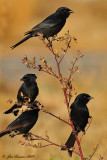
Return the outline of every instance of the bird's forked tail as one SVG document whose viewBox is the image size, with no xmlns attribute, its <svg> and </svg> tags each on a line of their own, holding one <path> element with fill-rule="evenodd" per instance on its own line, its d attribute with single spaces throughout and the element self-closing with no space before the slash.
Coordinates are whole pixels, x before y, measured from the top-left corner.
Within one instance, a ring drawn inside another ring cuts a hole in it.
<svg viewBox="0 0 107 160">
<path fill-rule="evenodd" d="M 65 142 L 65 147 L 69 148 L 69 149 L 73 147 L 74 147 L 75 141 L 75 135 L 72 131 L 71 133 L 66 143 Z M 70 151 L 68 150 L 69 155 L 71 158 L 72 154 L 72 151 Z M 66 150 L 63 146 L 61 149 L 62 150 Z"/>
</svg>

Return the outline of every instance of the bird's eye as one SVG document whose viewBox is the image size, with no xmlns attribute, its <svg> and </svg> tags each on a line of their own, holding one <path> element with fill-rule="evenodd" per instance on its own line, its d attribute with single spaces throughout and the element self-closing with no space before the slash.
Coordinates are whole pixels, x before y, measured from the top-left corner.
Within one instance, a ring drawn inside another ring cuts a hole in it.
<svg viewBox="0 0 107 160">
<path fill-rule="evenodd" d="M 67 12 L 67 10 L 64 10 L 64 12 Z"/>
<path fill-rule="evenodd" d="M 86 96 L 83 97 L 86 98 Z"/>
</svg>

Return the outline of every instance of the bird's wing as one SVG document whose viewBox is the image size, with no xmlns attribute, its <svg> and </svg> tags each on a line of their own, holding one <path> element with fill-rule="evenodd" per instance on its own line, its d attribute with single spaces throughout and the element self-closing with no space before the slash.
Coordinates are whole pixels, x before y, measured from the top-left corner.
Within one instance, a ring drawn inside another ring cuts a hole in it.
<svg viewBox="0 0 107 160">
<path fill-rule="evenodd" d="M 7 127 L 5 131 L 9 131 L 18 130 L 20 128 L 28 126 L 33 123 L 31 122 L 26 122 L 25 124 L 21 124 L 17 123 L 11 124 Z"/>
<path fill-rule="evenodd" d="M 26 97 L 27 98 L 30 98 L 30 94 L 28 89 L 27 88 L 24 83 L 23 83 L 18 92 L 17 96 L 18 102 L 25 102 Z"/>
<path fill-rule="evenodd" d="M 74 124 L 75 118 L 75 103 L 72 103 L 70 107 L 71 111 L 70 113 L 71 119 L 73 122 Z"/>
<path fill-rule="evenodd" d="M 25 126 L 29 125 L 35 121 L 36 119 L 37 121 L 38 115 L 36 112 L 38 111 L 34 110 L 36 111 L 32 110 L 30 111 L 23 112 L 17 119 L 15 119 L 7 128 L 7 129 L 12 128 L 16 127 L 14 128 L 20 128 L 21 126 Z M 31 115 L 34 114 L 35 114 L 36 117 L 33 119 L 33 117 L 31 117 L 35 115 Z"/>
<path fill-rule="evenodd" d="M 39 90 L 37 84 L 38 83 L 32 83 L 32 85 L 30 89 L 30 97 L 29 95 L 30 99 L 30 103 L 34 101 L 37 96 L 39 92 Z"/>
<path fill-rule="evenodd" d="M 44 20 L 40 23 L 34 27 L 29 31 L 25 33 L 25 35 L 30 34 L 33 32 L 39 32 L 39 30 L 49 28 L 53 28 L 55 26 L 59 25 L 61 23 L 61 19 L 58 17 L 57 17 L 53 14 L 51 15 Z"/>
<path fill-rule="evenodd" d="M 88 110 L 86 106 L 80 106 L 76 105 L 74 115 L 75 115 L 74 118 L 74 122 L 73 120 L 74 125 L 78 128 L 80 128 L 80 130 L 84 130 L 88 122 L 89 114 Z"/>
<path fill-rule="evenodd" d="M 22 95 L 21 95 L 23 92 L 23 88 L 24 90 L 23 85 L 22 83 L 22 85 L 19 89 L 18 91 L 17 98 L 19 102 L 23 102 L 24 100 Z"/>
<path fill-rule="evenodd" d="M 13 130 L 18 129 L 18 128 L 27 126 L 31 124 L 33 122 L 29 121 L 26 121 L 28 120 L 23 118 L 25 117 L 21 118 L 19 117 L 11 123 L 6 129 Z"/>
</svg>

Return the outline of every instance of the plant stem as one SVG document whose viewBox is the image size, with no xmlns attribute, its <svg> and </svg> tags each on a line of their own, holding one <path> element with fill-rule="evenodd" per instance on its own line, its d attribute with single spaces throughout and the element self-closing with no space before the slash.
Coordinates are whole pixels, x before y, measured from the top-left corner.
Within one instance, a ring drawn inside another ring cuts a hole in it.
<svg viewBox="0 0 107 160">
<path fill-rule="evenodd" d="M 42 137 L 31 133 L 29 134 L 31 135 L 45 141 L 51 144 L 52 145 L 62 148 L 62 147 L 66 149 L 66 150 L 70 150 L 70 149 L 65 147 L 65 146 L 60 145 L 53 142 L 48 139 Z M 81 155 L 79 153 L 73 150 L 73 152 L 77 154 L 77 155 Z M 45 147 L 45 146 L 44 145 L 44 147 Z"/>
<path fill-rule="evenodd" d="M 79 150 L 80 154 L 81 160 L 85 160 L 84 159 L 81 147 L 80 142 L 76 134 L 75 134 L 75 138 L 78 145 Z M 67 98 L 66 91 L 63 87 L 63 90 L 64 94 L 67 107 L 69 115 L 70 120 L 71 119 L 69 111 L 69 104 Z M 71 126 L 74 133 L 75 133 L 75 130 L 74 126 L 72 121 L 69 122 L 71 122 Z"/>
<path fill-rule="evenodd" d="M 68 122 L 53 114 L 48 111 L 41 108 L 42 111 L 49 114 L 54 117 L 67 124 L 71 126 L 72 125 Z"/>
</svg>

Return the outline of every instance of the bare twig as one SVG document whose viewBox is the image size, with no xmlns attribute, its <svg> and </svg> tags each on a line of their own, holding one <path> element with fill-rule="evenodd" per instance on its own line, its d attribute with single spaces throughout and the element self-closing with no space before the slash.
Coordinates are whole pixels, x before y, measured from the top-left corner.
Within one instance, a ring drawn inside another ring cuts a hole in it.
<svg viewBox="0 0 107 160">
<path fill-rule="evenodd" d="M 99 160 L 103 160 L 103 156 L 102 158 L 101 154 Z"/>
<path fill-rule="evenodd" d="M 94 155 L 99 147 L 99 145 L 101 144 L 97 143 L 94 149 L 92 154 L 90 154 L 88 159 L 86 160 L 91 160 Z"/>
<path fill-rule="evenodd" d="M 70 150 L 70 149 L 65 147 L 65 146 L 57 144 L 51 141 L 50 140 L 37 135 L 30 133 L 30 135 L 35 137 L 41 140 L 43 140 L 47 142 L 52 145 L 62 148 L 62 147 L 66 149 L 66 150 Z M 72 151 L 78 155 L 80 154 L 74 150 Z M 44 147 L 47 147 L 49 145 L 44 145 Z M 43 147 L 43 146 L 42 145 L 42 147 Z"/>
<path fill-rule="evenodd" d="M 92 116 L 89 122 L 87 129 L 86 127 L 85 133 L 87 132 L 92 122 Z M 81 142 L 82 139 L 85 134 L 84 133 L 83 133 L 80 139 L 80 144 Z"/>
<path fill-rule="evenodd" d="M 42 107 L 41 109 L 42 111 L 49 114 L 50 115 L 54 117 L 67 124 L 71 126 L 72 125 L 68 122 L 59 117 L 48 111 L 43 109 Z"/>
<path fill-rule="evenodd" d="M 54 71 L 50 69 L 50 71 L 48 67 L 48 70 L 46 67 L 46 69 L 41 65 L 36 66 L 35 62 L 36 61 L 32 62 L 34 60 L 28 60 L 27 56 L 26 56 L 22 59 L 22 63 L 26 65 L 27 68 L 31 68 L 36 69 L 39 71 L 42 71 L 51 75 L 59 79 L 59 78 L 55 73 Z"/>
</svg>

